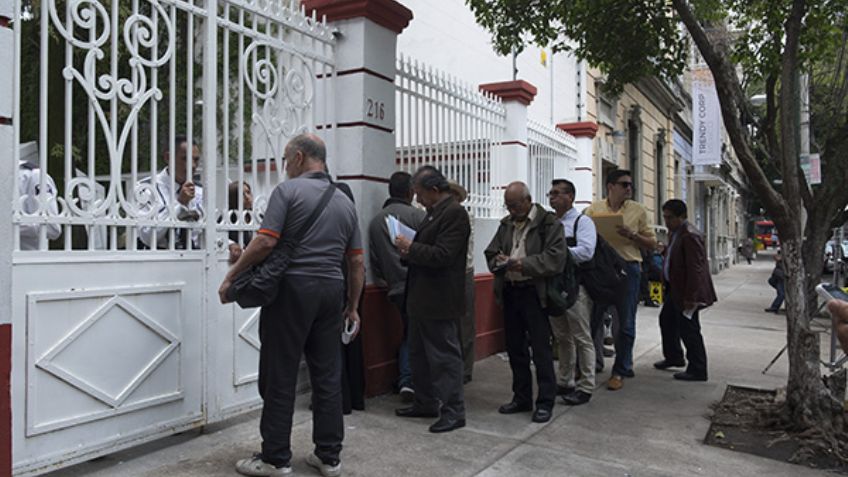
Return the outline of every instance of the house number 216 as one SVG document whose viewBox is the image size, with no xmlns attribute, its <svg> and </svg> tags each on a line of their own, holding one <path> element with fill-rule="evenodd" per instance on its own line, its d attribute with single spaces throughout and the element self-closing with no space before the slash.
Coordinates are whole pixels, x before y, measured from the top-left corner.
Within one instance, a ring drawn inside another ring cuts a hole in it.
<svg viewBox="0 0 848 477">
<path fill-rule="evenodd" d="M 366 114 L 368 118 L 375 118 L 379 120 L 385 119 L 385 103 L 380 101 L 376 101 L 368 98 L 366 98 Z"/>
</svg>

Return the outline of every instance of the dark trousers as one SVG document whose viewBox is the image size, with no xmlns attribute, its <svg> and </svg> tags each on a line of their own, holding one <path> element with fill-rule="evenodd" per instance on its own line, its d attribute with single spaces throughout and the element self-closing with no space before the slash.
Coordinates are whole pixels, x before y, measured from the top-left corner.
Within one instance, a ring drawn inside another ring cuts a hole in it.
<svg viewBox="0 0 848 477">
<path fill-rule="evenodd" d="M 462 356 L 457 336 L 456 322 L 450 319 L 426 319 L 412 313 L 409 317 L 409 351 L 413 385 L 415 390 L 414 406 L 423 411 L 439 411 L 442 416 L 460 419 L 465 419 L 464 394 L 462 378 L 463 372 Z"/>
<path fill-rule="evenodd" d="M 401 319 L 403 327 L 403 337 L 398 349 L 397 359 L 398 363 L 398 377 L 395 383 L 395 387 L 398 392 L 404 387 L 414 388 L 412 380 L 408 341 L 409 331 L 409 318 L 405 308 L 405 299 L 403 294 L 388 297 L 389 300 L 397 309 Z"/>
<path fill-rule="evenodd" d="M 784 279 L 775 279 L 773 286 L 776 291 L 776 296 L 772 303 L 770 307 L 771 310 L 775 311 L 779 310 L 784 301 L 785 297 L 785 284 Z"/>
<path fill-rule="evenodd" d="M 506 347 L 513 376 L 513 401 L 522 404 L 533 403 L 532 375 L 530 367 L 531 354 L 528 345 L 532 350 L 532 359 L 536 369 L 536 380 L 539 389 L 535 407 L 549 410 L 553 408 L 556 395 L 556 378 L 554 370 L 550 323 L 547 315 L 542 309 L 535 286 L 516 287 L 506 284 L 503 291 L 504 315 L 504 329 L 506 337 Z"/>
<path fill-rule="evenodd" d="M 474 270 L 466 270 L 465 285 L 465 295 L 466 313 L 457 321 L 458 333 L 458 337 L 462 353 L 463 363 L 463 373 L 464 379 L 471 379 L 475 360 L 475 341 L 476 337 L 475 308 Z"/>
<path fill-rule="evenodd" d="M 699 321 L 699 311 L 696 311 L 690 320 L 683 315 L 683 310 L 679 309 L 670 298 L 666 295 L 659 319 L 661 331 L 663 355 L 666 361 L 674 363 L 684 363 L 684 357 L 681 340 L 686 349 L 687 373 L 697 376 L 707 377 L 707 358 Z"/>
<path fill-rule="evenodd" d="M 592 312 L 592 316 L 590 324 L 590 328 L 595 349 L 596 368 L 596 372 L 604 370 L 604 343 L 605 325 L 604 321 L 607 310 L 610 306 L 605 304 L 593 303 Z"/>
<path fill-rule="evenodd" d="M 261 344 L 258 382 L 260 395 L 264 401 L 260 423 L 263 460 L 274 465 L 289 464 L 291 456 L 290 440 L 298 371 L 301 356 L 305 355 L 311 378 L 313 414 L 313 439 L 316 454 L 324 463 L 333 464 L 338 462 L 344 436 L 342 409 L 340 336 L 342 327 L 343 282 L 339 280 L 301 276 L 284 278 L 280 285 L 280 292 L 275 302 L 261 310 L 259 328 Z"/>
</svg>

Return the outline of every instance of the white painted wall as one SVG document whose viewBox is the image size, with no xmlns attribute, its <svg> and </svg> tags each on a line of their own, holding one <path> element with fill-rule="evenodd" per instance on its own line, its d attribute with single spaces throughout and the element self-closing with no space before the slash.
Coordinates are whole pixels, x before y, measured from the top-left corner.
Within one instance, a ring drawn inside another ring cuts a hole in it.
<svg viewBox="0 0 848 477">
<path fill-rule="evenodd" d="M 398 0 L 413 12 L 414 17 L 409 26 L 397 37 L 398 52 L 450 74 L 473 85 L 512 80 L 512 59 L 510 55 L 498 56 L 493 50 L 490 34 L 476 23 L 473 13 L 463 0 Z M 578 70 L 574 57 L 568 54 L 557 54 L 552 58 L 548 48 L 548 67 L 541 65 L 541 47 L 529 46 L 517 58 L 518 77 L 535 85 L 539 92 L 528 110 L 528 118 L 546 124 L 552 124 L 575 121 L 577 117 L 576 105 Z M 550 76 L 553 68 L 553 82 Z"/>
</svg>

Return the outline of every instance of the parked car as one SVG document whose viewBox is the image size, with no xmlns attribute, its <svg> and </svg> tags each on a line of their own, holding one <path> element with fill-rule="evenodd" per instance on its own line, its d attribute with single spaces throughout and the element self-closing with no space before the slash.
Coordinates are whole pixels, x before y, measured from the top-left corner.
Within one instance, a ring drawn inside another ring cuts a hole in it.
<svg viewBox="0 0 848 477">
<path fill-rule="evenodd" d="M 848 255 L 848 241 L 842 241 L 841 252 L 835 248 L 835 241 L 828 241 L 825 246 L 824 255 L 824 272 L 832 274 L 838 262 L 840 266 L 844 266 L 844 262 Z"/>
</svg>

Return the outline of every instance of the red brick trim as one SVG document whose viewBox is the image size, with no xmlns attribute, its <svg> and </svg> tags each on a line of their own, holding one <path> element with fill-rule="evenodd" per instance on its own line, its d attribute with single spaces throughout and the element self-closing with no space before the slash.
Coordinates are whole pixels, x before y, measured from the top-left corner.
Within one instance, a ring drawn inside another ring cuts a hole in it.
<svg viewBox="0 0 848 477">
<path fill-rule="evenodd" d="M 505 102 L 512 101 L 517 101 L 525 105 L 529 105 L 533 100 L 537 92 L 537 88 L 528 82 L 523 80 L 517 80 L 513 81 L 501 82 L 483 84 L 479 85 L 479 89 L 499 97 Z"/>
<path fill-rule="evenodd" d="M 4 117 L 0 117 L 0 125 L 12 125 L 12 119 L 10 118 Z"/>
<path fill-rule="evenodd" d="M 586 121 L 588 122 L 560 123 L 556 127 L 570 134 L 575 137 L 583 137 L 594 138 L 598 129 L 597 123 Z"/>
<path fill-rule="evenodd" d="M 0 326 L 0 477 L 6 477 L 11 476 L 12 462 L 11 407 L 11 352 L 12 330 L 11 324 L 4 324 Z"/>
<path fill-rule="evenodd" d="M 406 28 L 413 17 L 412 11 L 396 1 L 392 0 L 303 0 L 302 4 L 305 8 L 307 13 L 311 14 L 315 10 L 318 18 L 326 15 L 328 22 L 363 17 L 399 34 Z"/>
<path fill-rule="evenodd" d="M 502 146 L 511 145 L 516 145 L 521 146 L 526 148 L 527 144 L 523 142 L 515 140 L 513 141 L 505 141 L 498 144 Z"/>
<path fill-rule="evenodd" d="M 11 28 L 10 24 L 12 23 L 12 19 L 8 17 L 4 16 L 0 16 L 0 28 Z"/>
<path fill-rule="evenodd" d="M 338 76 L 343 76 L 352 74 L 363 73 L 386 81 L 390 83 L 394 84 L 394 79 L 382 74 L 367 68 L 357 68 L 348 70 L 340 71 L 335 74 Z"/>
<path fill-rule="evenodd" d="M 367 74 L 394 84 L 394 79 L 380 73 L 367 68 L 355 68 L 336 72 L 337 77 L 360 73 Z M 316 77 L 318 79 L 322 79 L 326 77 L 332 77 L 332 74 L 317 74 Z"/>
<path fill-rule="evenodd" d="M 387 301 L 385 289 L 372 284 L 366 286 L 362 314 L 368 318 L 363 321 L 362 335 L 363 343 L 363 358 L 366 377 L 366 397 L 391 392 L 393 382 L 397 376 L 396 352 L 403 335 L 403 328 L 395 307 Z M 486 273 L 475 275 L 475 308 L 476 332 L 475 355 L 478 360 L 505 349 L 502 313 L 495 303 L 493 288 L 494 275 Z"/>
<path fill-rule="evenodd" d="M 370 128 L 375 129 L 389 133 L 393 133 L 395 131 L 391 128 L 388 128 L 381 126 L 376 125 L 365 122 L 359 121 L 360 122 L 338 123 L 337 126 L 338 128 L 359 127 L 366 127 Z"/>
</svg>

